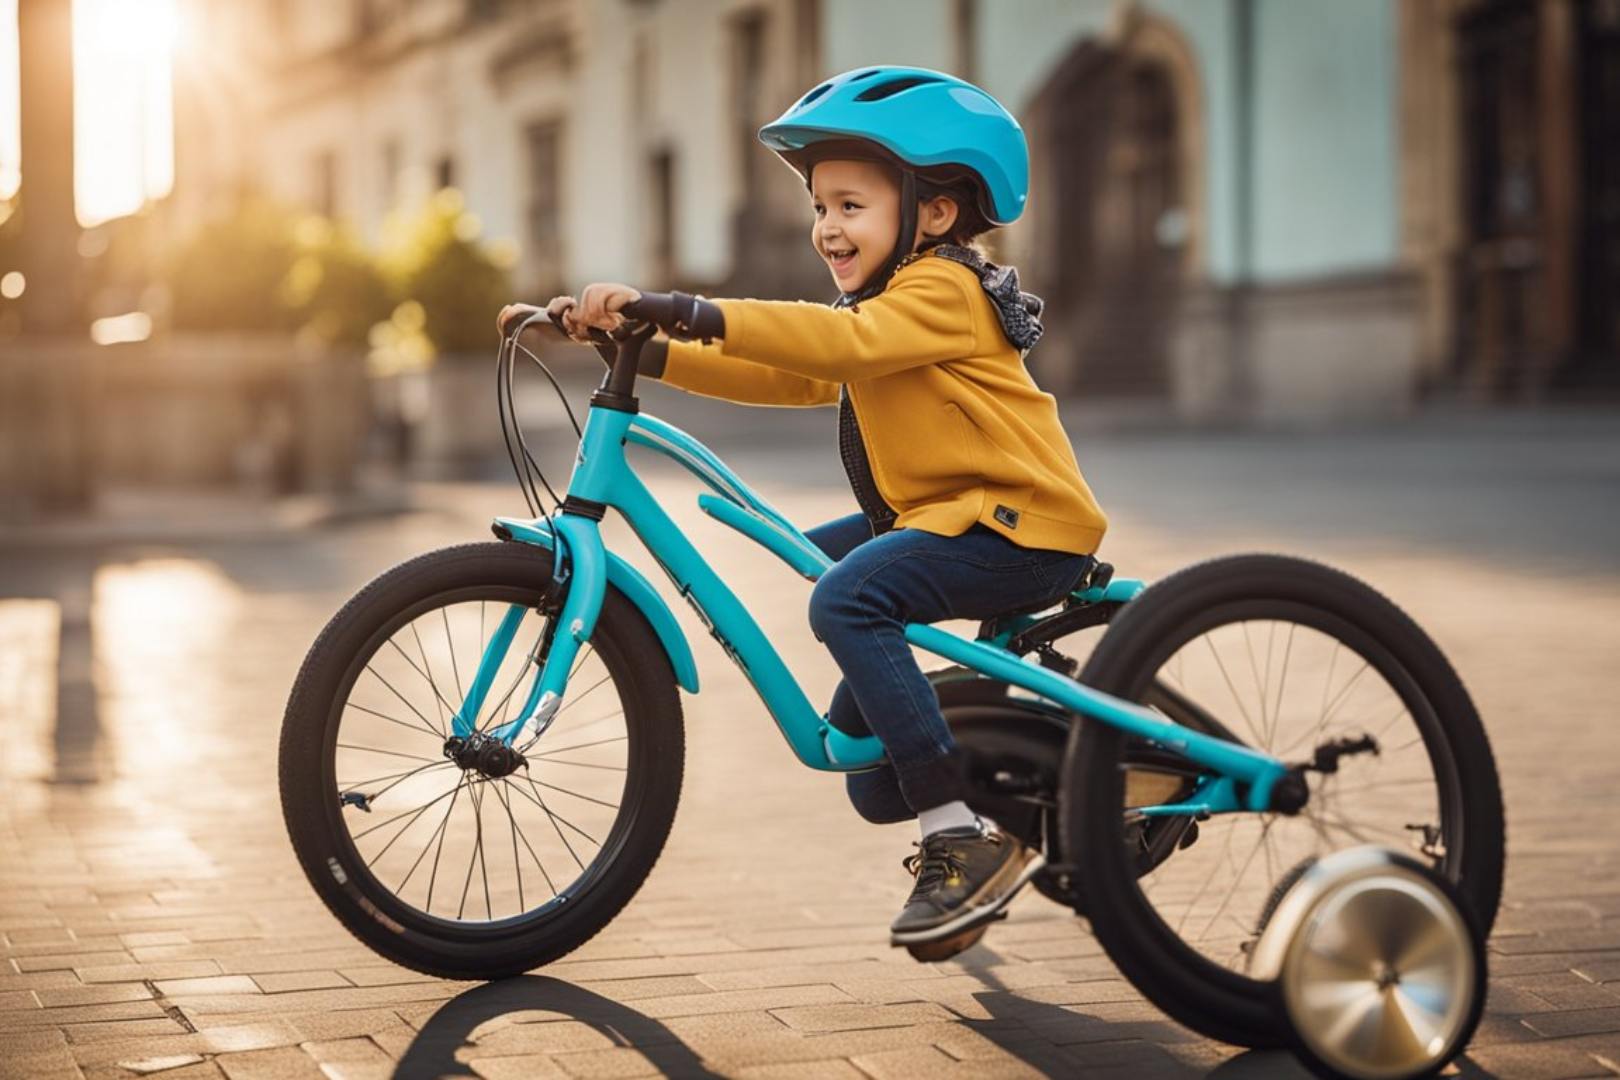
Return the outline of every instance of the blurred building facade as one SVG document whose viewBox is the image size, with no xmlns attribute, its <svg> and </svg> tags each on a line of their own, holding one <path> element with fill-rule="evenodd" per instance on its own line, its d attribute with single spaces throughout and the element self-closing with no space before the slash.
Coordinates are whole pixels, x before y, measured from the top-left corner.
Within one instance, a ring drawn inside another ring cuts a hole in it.
<svg viewBox="0 0 1620 1080">
<path fill-rule="evenodd" d="M 1018 114 L 1030 137 L 1035 180 L 1027 219 L 990 241 L 1049 300 L 1049 337 L 1030 358 L 1043 385 L 1061 395 L 1158 399 L 1188 417 L 1278 420 L 1399 411 L 1430 393 L 1510 400 L 1615 383 L 1620 366 L 1620 0 L 892 0 L 255 0 L 195 6 L 196 32 L 230 62 L 177 79 L 176 221 L 196 220 L 247 182 L 376 231 L 389 207 L 447 185 L 460 187 L 492 236 L 518 242 L 523 296 L 536 298 L 601 277 L 751 295 L 830 297 L 831 285 L 808 247 L 809 212 L 799 181 L 753 140 L 755 131 L 826 74 L 881 62 L 950 70 L 984 86 Z"/>
</svg>

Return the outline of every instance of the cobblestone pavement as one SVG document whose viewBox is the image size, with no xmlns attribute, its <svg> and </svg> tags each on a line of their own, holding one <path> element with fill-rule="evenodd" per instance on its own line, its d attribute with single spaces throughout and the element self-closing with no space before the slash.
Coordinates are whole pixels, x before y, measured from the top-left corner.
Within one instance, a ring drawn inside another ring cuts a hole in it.
<svg viewBox="0 0 1620 1080">
<path fill-rule="evenodd" d="M 1299 1076 L 1280 1054 L 1241 1054 L 1172 1025 L 1115 974 L 1082 924 L 1036 895 L 1024 895 L 982 944 L 950 963 L 922 967 L 886 946 L 886 927 L 910 883 L 898 866 L 915 826 L 869 827 L 849 812 L 838 783 L 796 767 L 747 685 L 683 605 L 675 605 L 695 650 L 705 689 L 685 699 L 689 750 L 684 799 L 665 855 L 640 895 L 611 927 L 566 960 L 519 979 L 488 985 L 442 982 L 387 964 L 353 941 L 316 901 L 289 851 L 275 790 L 274 757 L 280 714 L 296 665 L 321 624 L 363 580 L 412 552 L 482 535 L 489 515 L 514 509 L 506 485 L 422 488 L 423 512 L 292 531 L 233 529 L 145 529 L 141 540 L 13 542 L 0 556 L 0 1077 L 16 1077 L 491 1077 L 733 1076 L 738 1077 Z M 1460 1070 L 1465 1075 L 1556 1078 L 1620 1074 L 1620 859 L 1616 846 L 1620 563 L 1613 540 L 1615 438 L 1596 440 L 1611 464 L 1554 493 L 1521 477 L 1471 486 L 1465 451 L 1449 476 L 1418 475 L 1449 523 L 1472 514 L 1501 524 L 1466 541 L 1424 519 L 1375 527 L 1381 506 L 1422 507 L 1393 454 L 1381 465 L 1374 433 L 1347 456 L 1282 440 L 1100 444 L 1090 471 L 1115 515 L 1107 556 L 1148 579 L 1207 554 L 1260 547 L 1323 556 L 1382 586 L 1432 633 L 1468 681 L 1496 745 L 1508 802 L 1510 855 L 1505 905 L 1492 942 L 1490 1010 Z M 798 643 L 787 654 L 814 701 L 826 701 L 837 672 L 803 624 L 808 585 L 689 508 L 679 513 L 775 636 Z M 848 511 L 829 446 L 816 444 L 810 468 L 786 439 L 758 457 L 762 491 L 805 525 Z M 1349 460 L 1359 482 L 1338 488 L 1367 509 L 1332 518 L 1221 512 L 1208 488 L 1252 478 L 1249 503 L 1333 502 L 1334 469 Z M 1580 520 L 1532 523 L 1546 533 L 1598 529 L 1539 559 L 1523 553 L 1513 516 L 1542 497 L 1593 508 Z M 692 484 L 665 476 L 674 504 L 691 507 Z"/>
</svg>

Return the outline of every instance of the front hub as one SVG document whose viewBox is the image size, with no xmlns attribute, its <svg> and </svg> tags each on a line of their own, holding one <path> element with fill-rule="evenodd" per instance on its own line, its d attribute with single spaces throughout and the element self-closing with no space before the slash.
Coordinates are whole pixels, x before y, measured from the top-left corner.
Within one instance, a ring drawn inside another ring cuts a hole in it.
<svg viewBox="0 0 1620 1080">
<path fill-rule="evenodd" d="M 519 752 L 498 739 L 484 732 L 476 732 L 467 737 L 453 736 L 446 740 L 443 749 L 444 756 L 466 771 L 476 771 L 488 779 L 502 778 L 527 765 L 525 757 Z"/>
</svg>

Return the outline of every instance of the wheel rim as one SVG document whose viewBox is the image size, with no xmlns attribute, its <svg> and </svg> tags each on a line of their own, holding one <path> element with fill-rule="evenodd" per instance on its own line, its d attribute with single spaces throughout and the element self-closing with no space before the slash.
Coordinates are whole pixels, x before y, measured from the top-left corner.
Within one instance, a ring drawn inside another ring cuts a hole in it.
<svg viewBox="0 0 1620 1080">
<path fill-rule="evenodd" d="M 1289 948 L 1281 976 L 1285 1004 L 1296 1031 L 1312 1052 L 1340 1073 L 1360 1077 L 1394 1077 L 1414 1075 L 1447 1060 L 1471 1014 L 1477 984 L 1472 935 L 1457 911 L 1432 885 L 1408 874 L 1382 873 L 1349 881 L 1330 889 L 1304 918 Z"/>
<path fill-rule="evenodd" d="M 446 758 L 444 746 L 485 643 L 512 604 L 525 610 L 476 723 L 486 733 L 517 716 L 536 671 L 534 662 L 549 621 L 531 590 L 492 586 L 461 589 L 426 599 L 394 617 L 374 635 L 347 672 L 328 727 L 324 788 L 350 868 L 391 918 L 440 932 L 497 933 L 558 914 L 600 877 L 629 830 L 638 768 L 622 694 L 625 672 L 608 644 L 594 641 L 581 648 L 555 721 L 526 752 L 527 767 L 496 777 Z"/>
<path fill-rule="evenodd" d="M 1207 964 L 1206 973 L 1254 989 L 1245 973 L 1249 952 L 1262 929 L 1279 883 L 1300 862 L 1352 844 L 1383 843 L 1411 853 L 1453 880 L 1461 861 L 1461 789 L 1455 762 L 1444 751 L 1444 732 L 1420 689 L 1388 652 L 1350 623 L 1322 610 L 1285 601 L 1246 601 L 1205 610 L 1173 639 L 1160 643 L 1123 694 L 1193 727 L 1205 726 L 1167 703 L 1159 688 L 1168 685 L 1238 737 L 1288 760 L 1301 760 L 1325 740 L 1362 731 L 1378 738 L 1382 753 L 1344 758 L 1333 776 L 1310 775 L 1312 800 L 1299 816 L 1228 814 L 1197 823 L 1183 817 L 1151 819 L 1147 832 L 1121 824 L 1139 878 L 1134 887 L 1161 934 Z M 1124 770 L 1121 805 L 1126 808 L 1174 800 L 1190 789 L 1187 770 L 1157 765 Z M 1153 752 L 1125 739 L 1123 758 L 1155 760 Z M 1180 846 L 1195 827 L 1191 846 Z"/>
</svg>

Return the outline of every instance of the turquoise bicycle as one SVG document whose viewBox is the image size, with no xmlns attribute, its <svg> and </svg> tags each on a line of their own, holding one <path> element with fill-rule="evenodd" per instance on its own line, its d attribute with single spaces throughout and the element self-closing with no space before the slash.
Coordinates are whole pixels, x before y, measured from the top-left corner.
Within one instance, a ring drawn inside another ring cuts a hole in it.
<svg viewBox="0 0 1620 1080">
<path fill-rule="evenodd" d="M 1433 643 L 1385 597 L 1345 574 L 1302 559 L 1248 555 L 1203 562 L 1147 587 L 1095 563 L 1058 609 L 1004 612 L 971 639 L 923 624 L 906 627 L 909 643 L 948 662 L 929 676 L 969 764 L 976 806 L 1044 854 L 1035 887 L 1083 915 L 1121 971 L 1173 1018 L 1206 1035 L 1243 1046 L 1276 1046 L 1340 1007 L 1320 995 L 1321 957 L 1358 940 L 1379 957 L 1332 960 L 1333 978 L 1368 981 L 1384 1002 L 1367 1015 L 1404 1026 L 1425 1069 L 1463 1046 L 1483 1004 L 1483 940 L 1500 902 L 1503 814 L 1491 749 L 1464 687 Z M 707 486 L 699 506 L 812 581 L 831 565 L 825 554 L 697 440 L 640 409 L 634 393 L 640 349 L 656 330 L 679 325 L 653 294 L 626 309 L 626 327 L 597 341 L 610 370 L 592 397 L 567 489 L 559 498 L 538 467 L 513 411 L 514 371 L 527 322 L 504 337 L 497 364 L 497 404 L 529 515 L 495 519 L 495 540 L 424 553 L 380 575 L 339 610 L 312 646 L 291 693 L 280 743 L 281 800 L 292 843 L 317 894 L 357 937 L 389 960 L 441 977 L 489 979 L 525 972 L 575 950 L 615 918 L 650 872 L 667 838 L 680 793 L 684 750 L 681 690 L 700 691 L 694 656 L 673 614 L 647 579 L 603 542 L 599 522 L 616 510 L 752 686 L 800 763 L 833 774 L 884 767 L 883 746 L 867 732 L 832 728 L 741 601 L 674 522 L 631 464 L 630 447 L 670 457 Z M 1373 1020 L 1299 1050 L 1331 1073 L 1337 1046 Z M 1279 998 L 1282 970 L 1310 970 L 1305 997 Z M 1406 989 L 1422 1018 L 1390 1005 L 1410 945 Z M 1362 871 L 1354 904 L 1338 891 L 1346 857 Z M 1442 967 L 1422 995 L 1417 968 Z"/>
</svg>

